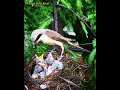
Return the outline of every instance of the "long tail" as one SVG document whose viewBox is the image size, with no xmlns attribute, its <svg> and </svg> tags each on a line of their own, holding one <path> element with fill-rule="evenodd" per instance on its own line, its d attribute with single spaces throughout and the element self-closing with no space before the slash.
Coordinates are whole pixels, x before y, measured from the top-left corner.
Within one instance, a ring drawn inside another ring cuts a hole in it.
<svg viewBox="0 0 120 90">
<path fill-rule="evenodd" d="M 70 48 L 70 50 L 77 52 L 84 52 L 90 54 L 92 52 L 90 51 L 85 49 L 75 48 Z"/>
<path fill-rule="evenodd" d="M 77 48 L 79 48 L 79 50 L 74 48 L 73 51 L 76 50 L 74 51 L 78 50 L 77 51 L 87 52 L 85 53 L 90 53 L 92 52 L 81 47 L 75 45 L 69 41 L 66 42 L 71 45 L 72 46 L 73 46 Z"/>
</svg>

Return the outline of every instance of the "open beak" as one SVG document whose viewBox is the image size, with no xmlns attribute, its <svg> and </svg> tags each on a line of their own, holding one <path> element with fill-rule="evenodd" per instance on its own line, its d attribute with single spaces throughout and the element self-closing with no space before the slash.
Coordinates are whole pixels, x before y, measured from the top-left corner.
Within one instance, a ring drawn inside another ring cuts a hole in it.
<svg viewBox="0 0 120 90">
<path fill-rule="evenodd" d="M 38 63 L 38 65 L 42 66 L 43 68 L 47 65 L 46 64 L 42 63 Z"/>
</svg>

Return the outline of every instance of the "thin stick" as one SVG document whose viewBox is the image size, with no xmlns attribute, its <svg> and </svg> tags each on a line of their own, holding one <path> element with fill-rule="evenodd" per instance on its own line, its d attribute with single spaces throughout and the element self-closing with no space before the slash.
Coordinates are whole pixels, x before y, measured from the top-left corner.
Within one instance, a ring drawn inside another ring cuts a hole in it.
<svg viewBox="0 0 120 90">
<path fill-rule="evenodd" d="M 71 85 L 68 85 L 69 89 L 70 90 L 72 90 L 70 86 Z"/>
<path fill-rule="evenodd" d="M 59 84 L 56 89 L 57 90 L 59 90 Z"/>
<path fill-rule="evenodd" d="M 80 88 L 80 87 L 71 81 L 64 78 L 60 76 L 58 77 L 65 81 L 69 84 L 75 86 L 75 87 Z"/>
<path fill-rule="evenodd" d="M 26 84 L 25 86 L 26 90 L 29 90 Z"/>
<path fill-rule="evenodd" d="M 93 43 L 85 43 L 83 44 L 78 44 L 81 45 L 89 45 Z"/>
</svg>

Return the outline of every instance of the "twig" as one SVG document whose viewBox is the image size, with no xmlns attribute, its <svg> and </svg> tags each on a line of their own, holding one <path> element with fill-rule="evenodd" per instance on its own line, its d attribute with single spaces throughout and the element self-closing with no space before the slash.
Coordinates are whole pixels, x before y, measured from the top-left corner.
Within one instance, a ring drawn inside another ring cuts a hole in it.
<svg viewBox="0 0 120 90">
<path fill-rule="evenodd" d="M 70 90 L 72 90 L 70 86 L 71 85 L 68 85 L 69 89 Z"/>
<path fill-rule="evenodd" d="M 61 90 L 59 88 L 59 84 L 56 89 L 57 90 Z"/>
<path fill-rule="evenodd" d="M 60 76 L 58 77 L 65 81 L 69 84 L 75 86 L 75 87 L 80 88 L 80 87 L 71 81 L 64 78 Z"/>
<path fill-rule="evenodd" d="M 85 43 L 83 44 L 78 44 L 81 45 L 89 45 L 93 43 Z"/>
<path fill-rule="evenodd" d="M 26 90 L 29 90 L 26 84 L 25 86 Z"/>
<path fill-rule="evenodd" d="M 75 70 L 79 68 L 79 66 L 77 67 L 72 70 L 72 75 L 74 75 Z"/>
<path fill-rule="evenodd" d="M 63 7 L 67 9 L 73 13 L 79 20 L 83 21 L 86 26 L 90 29 L 94 36 L 96 36 L 96 35 L 90 27 L 85 21 L 84 19 L 80 17 L 72 10 L 60 4 L 58 4 L 55 6 L 62 7 Z"/>
</svg>

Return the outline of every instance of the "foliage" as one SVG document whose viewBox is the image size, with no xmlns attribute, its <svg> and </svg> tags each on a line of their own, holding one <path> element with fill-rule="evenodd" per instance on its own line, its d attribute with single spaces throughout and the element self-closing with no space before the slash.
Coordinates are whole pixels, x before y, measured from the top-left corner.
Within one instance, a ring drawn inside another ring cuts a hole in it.
<svg viewBox="0 0 120 90">
<path fill-rule="evenodd" d="M 85 24 L 81 21 L 82 22 L 80 22 L 85 33 L 87 38 L 88 38 L 88 32 L 87 32 Z"/>
<path fill-rule="evenodd" d="M 41 43 L 41 45 L 39 46 L 37 46 L 36 53 L 37 54 L 39 55 L 43 53 L 49 49 L 47 49 L 48 45 L 46 44 Z"/>
<path fill-rule="evenodd" d="M 91 90 L 96 90 L 96 61 L 95 57 L 96 53 L 96 39 L 94 39 L 92 43 L 92 44 L 94 48 L 89 56 L 88 64 L 92 65 L 90 66 L 94 68 L 91 68 L 90 73 L 90 77 L 86 79 L 88 80 L 86 87 L 87 85 L 86 89 L 89 88 L 91 88 Z"/>
<path fill-rule="evenodd" d="M 90 26 L 93 31 L 96 32 L 96 1 L 88 0 L 82 1 L 84 0 L 76 0 L 74 1 L 72 0 L 68 2 L 68 0 L 59 0 L 59 1 L 58 3 L 63 5 L 68 8 L 74 11 L 77 15 L 81 17 L 86 21 L 90 23 Z M 65 23 L 68 28 L 71 23 L 71 25 L 75 23 L 76 19 L 76 16 L 71 13 L 71 12 L 66 9 L 62 10 L 62 11 L 61 13 L 61 8 L 58 13 Z M 81 23 L 83 29 L 86 34 L 86 38 L 87 36 L 88 38 L 87 33 L 86 27 L 83 22 L 80 22 L 80 25 Z M 69 21 L 69 25 L 68 24 Z"/>
<path fill-rule="evenodd" d="M 27 60 L 28 62 L 31 57 L 32 59 L 32 52 L 33 48 L 32 43 L 30 39 L 30 32 L 25 31 L 24 36 L 24 59 L 25 63 Z M 25 25 L 24 24 L 24 26 L 25 26 Z"/>
<path fill-rule="evenodd" d="M 96 39 L 94 39 L 92 43 L 92 44 L 94 48 L 89 56 L 89 63 L 90 65 L 93 61 L 96 54 Z"/>
<path fill-rule="evenodd" d="M 42 44 L 41 46 L 37 46 L 36 50 L 35 47 L 34 49 L 30 38 L 31 33 L 34 29 L 41 28 L 48 28 L 48 26 L 53 20 L 52 14 L 51 11 L 52 13 L 52 8 L 51 4 L 47 5 L 40 4 L 42 5 L 36 4 L 34 4 L 30 3 L 32 4 L 27 5 L 29 4 L 25 4 L 24 7 L 24 35 L 25 35 L 24 39 L 25 37 L 24 42 L 24 60 L 25 62 L 29 60 L 33 57 L 35 53 L 38 54 L 40 54 L 46 51 L 47 49 L 47 45 Z M 39 0 L 25 0 L 25 2 L 39 2 Z"/>
</svg>

